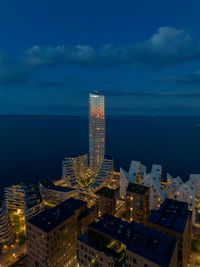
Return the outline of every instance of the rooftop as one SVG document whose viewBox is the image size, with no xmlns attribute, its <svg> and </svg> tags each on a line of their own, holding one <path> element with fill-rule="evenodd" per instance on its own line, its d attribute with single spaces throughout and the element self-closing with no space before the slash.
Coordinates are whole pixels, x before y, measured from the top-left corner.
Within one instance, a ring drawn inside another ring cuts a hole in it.
<svg viewBox="0 0 200 267">
<path fill-rule="evenodd" d="M 145 186 L 129 182 L 128 186 L 127 191 L 138 194 L 143 195 L 149 188 Z"/>
<path fill-rule="evenodd" d="M 166 198 L 159 210 L 152 210 L 151 213 L 150 217 L 148 219 L 149 222 L 168 228 L 176 232 L 182 233 L 184 232 L 187 221 L 191 216 L 191 211 L 188 210 L 188 204 L 184 202 L 179 201 Z"/>
<path fill-rule="evenodd" d="M 71 159 L 69 160 L 81 157 L 86 157 L 89 155 L 87 154 L 80 154 L 82 155 L 78 154 L 72 154 L 71 156 L 65 157 L 64 161 L 67 160 Z"/>
<path fill-rule="evenodd" d="M 169 266 L 177 241 L 177 239 L 164 233 L 158 231 L 153 229 L 134 222 L 130 224 L 115 217 L 108 214 L 106 214 L 97 221 L 92 223 L 89 227 L 90 233 L 93 231 L 106 235 L 115 240 L 121 243 L 126 245 L 126 249 L 131 251 L 153 262 L 162 266 Z M 83 242 L 88 242 L 83 235 L 79 239 Z M 95 244 L 91 244 L 92 247 Z"/>
<path fill-rule="evenodd" d="M 62 192 L 69 192 L 75 190 L 75 189 L 68 187 L 62 186 L 58 186 L 54 185 L 54 184 L 51 180 L 47 179 L 44 179 L 41 181 L 40 182 L 42 185 L 43 186 L 48 189 L 49 189 Z"/>
<path fill-rule="evenodd" d="M 82 206 L 86 204 L 88 204 L 84 201 L 73 198 L 71 198 L 54 207 L 48 210 L 46 210 L 29 219 L 28 222 L 37 227 L 43 231 L 47 233 L 49 232 L 59 225 L 74 214 L 74 212 Z"/>
<path fill-rule="evenodd" d="M 100 96 L 104 96 L 102 94 L 97 91 L 94 92 L 89 94 L 90 97 Z"/>
<path fill-rule="evenodd" d="M 105 159 L 112 160 L 113 158 L 113 157 L 109 155 L 105 155 L 104 158 Z"/>
<path fill-rule="evenodd" d="M 104 187 L 102 188 L 95 193 L 98 195 L 103 196 L 108 198 L 112 198 L 111 199 L 115 196 L 115 190 L 113 189 L 111 189 L 107 187 Z"/>
</svg>

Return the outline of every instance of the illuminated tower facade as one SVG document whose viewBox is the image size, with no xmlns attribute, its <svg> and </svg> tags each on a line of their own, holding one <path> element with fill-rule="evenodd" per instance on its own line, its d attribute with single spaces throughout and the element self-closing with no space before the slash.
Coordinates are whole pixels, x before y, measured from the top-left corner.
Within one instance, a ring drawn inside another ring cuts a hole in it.
<svg viewBox="0 0 200 267">
<path fill-rule="evenodd" d="M 90 94 L 89 97 L 89 104 L 90 108 L 89 113 L 89 161 L 90 167 L 95 173 L 99 169 L 104 158 L 105 152 L 105 103 L 104 96 L 99 94 Z"/>
</svg>

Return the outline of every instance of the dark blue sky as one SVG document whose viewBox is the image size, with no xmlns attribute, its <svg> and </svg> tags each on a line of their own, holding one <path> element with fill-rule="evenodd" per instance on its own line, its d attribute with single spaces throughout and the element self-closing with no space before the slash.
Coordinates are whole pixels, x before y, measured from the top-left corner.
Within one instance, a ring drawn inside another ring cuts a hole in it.
<svg viewBox="0 0 200 267">
<path fill-rule="evenodd" d="M 200 0 L 162 0 L 119 1 L 61 0 L 7 1 L 1 0 L 0 8 L 0 114 L 87 114 L 88 92 L 97 90 L 106 96 L 108 114 L 164 115 L 200 115 L 200 23 L 199 16 Z"/>
</svg>

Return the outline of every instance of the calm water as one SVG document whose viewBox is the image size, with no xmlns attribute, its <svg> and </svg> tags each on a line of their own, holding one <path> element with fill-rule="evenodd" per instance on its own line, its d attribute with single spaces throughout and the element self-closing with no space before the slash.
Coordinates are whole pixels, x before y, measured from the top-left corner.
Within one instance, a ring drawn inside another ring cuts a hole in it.
<svg viewBox="0 0 200 267">
<path fill-rule="evenodd" d="M 43 118 L 9 117 L 5 118 L 1 117 L 0 120 L 0 185 L 1 189 L 5 186 L 20 182 L 37 182 L 42 178 L 58 179 L 61 175 L 61 161 L 66 156 L 77 154 L 87 153 L 88 149 L 88 118 Z M 200 163 L 199 159 L 200 147 L 200 129 L 196 124 L 200 119 L 196 118 L 154 117 L 109 117 L 106 122 L 106 148 L 107 154 L 113 155 L 115 162 L 115 167 L 117 170 L 121 166 L 127 170 L 132 159 L 141 161 L 149 167 L 153 163 L 162 164 L 164 168 L 164 175 L 167 170 L 173 176 L 180 175 L 184 179 L 188 178 L 189 173 L 200 173 Z"/>
</svg>

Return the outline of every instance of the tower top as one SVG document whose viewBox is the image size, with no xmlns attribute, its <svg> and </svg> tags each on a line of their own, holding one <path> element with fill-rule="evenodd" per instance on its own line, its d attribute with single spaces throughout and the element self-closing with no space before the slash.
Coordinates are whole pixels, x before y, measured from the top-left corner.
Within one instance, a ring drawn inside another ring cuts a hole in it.
<svg viewBox="0 0 200 267">
<path fill-rule="evenodd" d="M 97 91 L 93 91 L 95 92 L 93 93 L 88 94 L 92 97 L 99 96 L 104 96 Z"/>
</svg>

